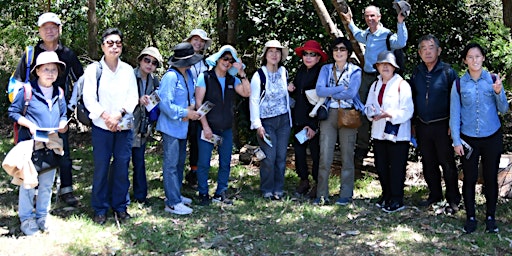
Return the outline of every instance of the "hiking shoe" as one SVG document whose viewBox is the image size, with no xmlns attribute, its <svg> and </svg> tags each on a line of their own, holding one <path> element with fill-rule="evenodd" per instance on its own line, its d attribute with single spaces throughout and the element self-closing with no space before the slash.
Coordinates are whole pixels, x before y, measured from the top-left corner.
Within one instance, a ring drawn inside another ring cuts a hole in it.
<svg viewBox="0 0 512 256">
<path fill-rule="evenodd" d="M 476 221 L 475 217 L 471 217 L 467 219 L 465 224 L 463 228 L 464 232 L 467 234 L 469 234 L 475 231 L 476 231 L 477 225 L 477 219 Z"/>
<path fill-rule="evenodd" d="M 426 200 L 421 201 L 417 204 L 422 207 L 427 207 L 431 205 L 442 201 L 441 199 L 437 199 L 437 200 L 435 199 L 429 198 Z"/>
<path fill-rule="evenodd" d="M 185 215 L 190 214 L 194 211 L 189 207 L 188 207 L 182 202 L 179 203 L 173 206 L 170 206 L 166 205 L 165 207 L 165 211 L 171 213 L 179 215 Z"/>
<path fill-rule="evenodd" d="M 69 193 L 61 194 L 60 196 L 61 200 L 65 202 L 68 206 L 75 207 L 77 206 L 79 202 L 77 198 L 76 198 L 72 192 L 67 192 Z"/>
<path fill-rule="evenodd" d="M 199 205 L 203 206 L 207 206 L 210 205 L 211 201 L 209 195 L 207 194 L 199 194 Z"/>
<path fill-rule="evenodd" d="M 403 210 L 405 207 L 403 203 L 393 202 L 391 202 L 391 203 L 387 205 L 383 208 L 382 209 L 384 212 L 391 213 Z"/>
<path fill-rule="evenodd" d="M 49 230 L 49 228 L 46 221 L 46 217 L 42 217 L 38 219 L 37 218 L 36 222 L 39 229 L 40 230 L 44 232 L 48 232 Z"/>
<path fill-rule="evenodd" d="M 268 192 L 264 194 L 263 197 L 263 198 L 268 200 L 272 200 L 273 196 L 274 195 L 270 192 Z"/>
<path fill-rule="evenodd" d="M 39 228 L 37 224 L 35 219 L 31 218 L 24 220 L 21 224 L 20 228 L 23 233 L 27 236 L 29 236 L 33 235 L 39 231 Z"/>
<path fill-rule="evenodd" d="M 384 198 L 380 197 L 382 198 L 379 198 L 377 202 L 376 201 L 375 206 L 382 209 L 386 206 L 386 202 Z"/>
<path fill-rule="evenodd" d="M 298 195 L 304 195 L 309 192 L 310 187 L 309 180 L 301 180 L 297 188 L 296 189 L 295 193 Z"/>
<path fill-rule="evenodd" d="M 185 178 L 185 182 L 186 181 L 188 185 L 192 186 L 196 186 L 198 181 L 197 180 L 197 172 L 195 170 L 191 170 L 186 174 Z"/>
<path fill-rule="evenodd" d="M 327 199 L 322 196 L 318 198 L 317 198 L 313 201 L 313 205 L 318 205 L 320 206 L 325 205 L 329 205 L 330 203 L 329 199 L 327 197 Z"/>
<path fill-rule="evenodd" d="M 337 205 L 343 206 L 347 205 L 352 202 L 352 198 L 348 198 L 347 196 L 347 198 L 343 197 L 342 199 L 341 197 L 334 203 Z"/>
<path fill-rule="evenodd" d="M 314 199 L 317 198 L 317 185 L 315 185 L 317 184 L 313 185 L 308 194 L 308 196 L 310 199 Z"/>
<path fill-rule="evenodd" d="M 119 221 L 124 221 L 132 218 L 130 214 L 129 214 L 125 211 L 121 212 L 116 212 L 114 213 L 116 217 Z"/>
<path fill-rule="evenodd" d="M 232 205 L 233 203 L 233 201 L 228 198 L 225 191 L 224 191 L 219 194 L 215 194 L 212 198 L 212 202 L 219 203 L 223 203 L 228 205 Z"/>
<path fill-rule="evenodd" d="M 93 220 L 96 224 L 103 225 L 106 223 L 106 215 L 100 214 L 93 216 Z"/>
<path fill-rule="evenodd" d="M 183 203 L 185 205 L 191 205 L 192 203 L 192 199 L 182 196 L 181 197 L 181 203 Z"/>
<path fill-rule="evenodd" d="M 448 206 L 445 207 L 445 213 L 449 215 L 453 215 L 457 213 L 459 210 L 459 208 L 457 204 L 453 203 L 449 203 Z"/>
<path fill-rule="evenodd" d="M 499 231 L 498 226 L 497 228 L 495 220 L 492 216 L 488 216 L 486 220 L 486 227 L 485 231 L 488 233 L 498 233 Z"/>
</svg>

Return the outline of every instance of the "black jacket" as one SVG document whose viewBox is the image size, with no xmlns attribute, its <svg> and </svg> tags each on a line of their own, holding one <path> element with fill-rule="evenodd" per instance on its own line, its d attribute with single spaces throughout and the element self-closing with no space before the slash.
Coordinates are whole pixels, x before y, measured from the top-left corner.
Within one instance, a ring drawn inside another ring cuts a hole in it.
<svg viewBox="0 0 512 256">
<path fill-rule="evenodd" d="M 292 111 L 292 122 L 295 127 L 303 128 L 305 126 L 309 126 L 312 130 L 317 130 L 318 126 L 318 118 L 312 118 L 308 115 L 314 106 L 310 104 L 306 96 L 305 91 L 311 89 L 315 89 L 318 76 L 322 65 L 321 63 L 318 63 L 309 70 L 304 64 L 300 66 L 295 78 L 293 82 L 296 89 L 291 93 L 291 97 L 295 100 L 295 105 Z"/>
</svg>

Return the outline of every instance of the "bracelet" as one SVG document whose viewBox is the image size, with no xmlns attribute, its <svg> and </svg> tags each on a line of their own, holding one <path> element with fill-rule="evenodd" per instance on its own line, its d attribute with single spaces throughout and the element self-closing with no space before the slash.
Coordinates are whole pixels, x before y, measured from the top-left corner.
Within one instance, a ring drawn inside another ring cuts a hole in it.
<svg viewBox="0 0 512 256">
<path fill-rule="evenodd" d="M 247 75 L 241 76 L 242 75 L 237 76 L 242 80 L 242 79 L 246 79 L 247 77 Z"/>
</svg>

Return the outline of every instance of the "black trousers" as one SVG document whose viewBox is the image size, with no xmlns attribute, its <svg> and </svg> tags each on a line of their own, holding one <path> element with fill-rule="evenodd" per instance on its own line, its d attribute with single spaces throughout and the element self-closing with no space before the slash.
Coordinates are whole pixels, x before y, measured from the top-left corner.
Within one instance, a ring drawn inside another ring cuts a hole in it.
<svg viewBox="0 0 512 256">
<path fill-rule="evenodd" d="M 59 166 L 59 173 L 61 181 L 61 194 L 69 193 L 73 191 L 72 186 L 72 161 L 70 157 L 69 136 L 69 130 L 64 133 L 58 133 L 60 138 L 63 140 L 63 148 L 64 154 L 61 158 Z"/>
<path fill-rule="evenodd" d="M 430 191 L 429 195 L 429 199 L 440 202 L 443 198 L 440 167 L 442 168 L 446 189 L 446 198 L 448 202 L 458 204 L 462 198 L 458 188 L 458 173 L 455 162 L 454 152 L 450 135 L 448 134 L 449 126 L 449 119 L 444 120 L 427 124 L 418 121 L 416 128 L 416 133 L 419 149 L 422 156 L 422 160 L 423 174 Z"/>
<path fill-rule="evenodd" d="M 409 145 L 409 141 L 400 141 L 394 142 L 386 140 L 379 140 L 373 139 L 374 146 L 375 164 L 382 190 L 382 195 L 383 199 L 389 202 L 394 202 L 403 203 L 404 191 L 404 185 L 405 179 Z"/>
<path fill-rule="evenodd" d="M 463 194 L 467 217 L 475 217 L 475 188 L 478 177 L 478 171 L 479 159 L 481 159 L 483 170 L 484 186 L 483 190 L 486 200 L 486 208 L 487 206 L 486 216 L 495 216 L 498 193 L 498 187 L 497 176 L 501 154 L 503 150 L 503 135 L 501 129 L 491 136 L 482 138 L 469 137 L 461 134 L 461 138 L 469 144 L 473 149 L 473 151 L 470 158 L 461 157 L 461 161 L 464 174 L 463 185 Z"/>
<path fill-rule="evenodd" d="M 312 171 L 311 169 L 312 176 L 315 182 L 319 181 L 318 180 L 318 172 L 319 168 L 320 150 L 319 141 L 320 135 L 318 131 L 315 136 L 311 139 L 301 144 L 294 138 L 295 163 L 296 171 L 301 180 L 307 180 L 309 176 L 309 172 L 307 162 L 307 155 L 306 151 L 309 146 L 312 160 Z M 295 126 L 293 130 L 296 132 L 300 131 L 305 127 Z"/>
<path fill-rule="evenodd" d="M 189 166 L 192 167 L 197 168 L 198 156 L 198 144 L 197 140 L 198 136 L 197 135 L 199 123 L 201 121 L 194 120 L 190 120 L 189 123 L 188 133 L 189 151 Z"/>
</svg>

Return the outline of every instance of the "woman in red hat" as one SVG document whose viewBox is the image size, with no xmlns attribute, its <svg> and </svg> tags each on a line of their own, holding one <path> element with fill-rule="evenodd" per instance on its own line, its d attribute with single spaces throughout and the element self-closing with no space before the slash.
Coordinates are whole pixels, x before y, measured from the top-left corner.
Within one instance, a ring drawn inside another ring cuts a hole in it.
<svg viewBox="0 0 512 256">
<path fill-rule="evenodd" d="M 307 140 L 302 143 L 297 139 L 294 141 L 295 159 L 295 165 L 297 173 L 300 179 L 300 182 L 296 190 L 296 195 L 305 195 L 310 191 L 309 172 L 306 159 L 307 159 L 306 149 L 309 147 L 313 164 L 311 171 L 313 179 L 316 184 L 318 175 L 320 153 L 318 130 L 318 116 L 312 117 L 308 116 L 314 106 L 309 103 L 305 91 L 316 88 L 316 82 L 323 62 L 327 61 L 328 57 L 318 42 L 314 40 L 310 40 L 305 42 L 303 46 L 295 48 L 296 55 L 301 58 L 303 63 L 300 66 L 293 82 L 288 85 L 288 90 L 295 101 L 295 105 L 292 111 L 292 115 L 293 129 L 296 133 L 300 132 L 305 133 Z M 313 198 L 316 197 L 316 186 L 315 184 L 309 195 Z"/>
</svg>

